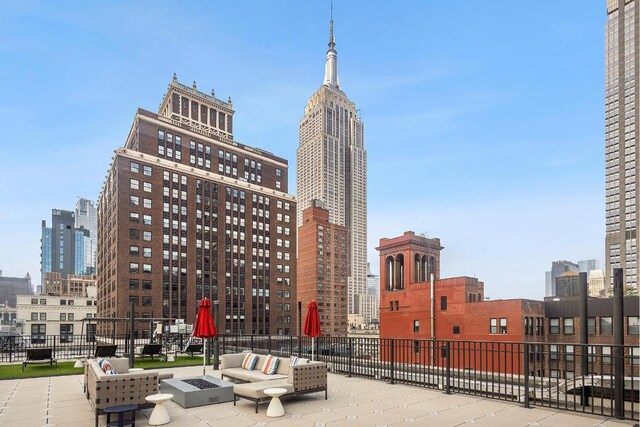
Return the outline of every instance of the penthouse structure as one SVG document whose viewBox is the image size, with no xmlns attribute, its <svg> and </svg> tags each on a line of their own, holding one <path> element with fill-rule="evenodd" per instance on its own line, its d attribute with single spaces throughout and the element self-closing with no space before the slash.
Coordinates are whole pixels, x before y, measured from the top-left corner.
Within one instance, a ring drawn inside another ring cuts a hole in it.
<svg viewBox="0 0 640 427">
<path fill-rule="evenodd" d="M 230 97 L 226 102 L 198 90 L 195 81 L 192 87 L 178 83 L 175 73 L 157 113 L 138 109 L 124 147 L 116 150 L 99 199 L 98 218 L 99 238 L 98 255 L 98 317 L 123 317 L 128 316 L 130 304 L 134 304 L 136 318 L 172 318 L 194 323 L 199 301 L 206 296 L 219 305 L 218 324 L 222 333 L 291 334 L 296 323 L 295 301 L 296 207 L 294 198 L 288 192 L 288 161 L 271 153 L 242 144 L 233 139 L 233 107 Z M 286 302 L 288 310 L 276 318 L 272 310 Z"/>
</svg>

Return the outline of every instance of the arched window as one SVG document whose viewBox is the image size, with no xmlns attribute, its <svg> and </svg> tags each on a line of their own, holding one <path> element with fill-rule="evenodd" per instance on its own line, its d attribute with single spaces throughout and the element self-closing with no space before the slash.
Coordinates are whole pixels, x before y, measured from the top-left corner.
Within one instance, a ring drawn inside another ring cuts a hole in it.
<svg viewBox="0 0 640 427">
<path fill-rule="evenodd" d="M 414 261 L 414 283 L 416 283 L 424 281 L 424 272 L 422 269 L 422 265 L 421 258 L 419 254 L 415 254 Z"/>
<path fill-rule="evenodd" d="M 393 290 L 394 268 L 394 262 L 393 257 L 390 256 L 386 258 L 385 263 L 385 288 L 388 292 L 389 291 Z"/>
<path fill-rule="evenodd" d="M 426 281 L 430 281 L 430 275 L 432 272 L 430 268 L 429 267 L 428 258 L 425 254 L 422 258 L 423 270 L 425 274 L 425 279 Z"/>
<path fill-rule="evenodd" d="M 395 278 L 394 289 L 399 290 L 404 289 L 404 256 L 401 254 L 397 254 L 395 261 L 395 269 L 394 267 Z"/>
<path fill-rule="evenodd" d="M 435 259 L 432 255 L 429 259 L 429 269 L 431 274 L 434 274 L 434 279 L 436 280 L 438 279 L 438 275 L 436 271 Z"/>
</svg>

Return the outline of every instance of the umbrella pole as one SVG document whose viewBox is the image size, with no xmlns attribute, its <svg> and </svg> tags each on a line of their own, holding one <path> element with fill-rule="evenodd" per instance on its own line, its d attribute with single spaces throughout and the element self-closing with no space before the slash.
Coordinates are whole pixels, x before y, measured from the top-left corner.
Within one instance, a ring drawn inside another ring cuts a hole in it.
<svg viewBox="0 0 640 427">
<path fill-rule="evenodd" d="M 204 344 L 203 361 L 203 378 L 206 374 L 206 364 L 207 346 L 207 342 L 206 338 L 202 338 Z"/>
<path fill-rule="evenodd" d="M 314 356 L 315 338 L 315 337 L 312 337 L 312 341 L 311 356 L 311 360 L 314 361 L 315 361 Z"/>
</svg>

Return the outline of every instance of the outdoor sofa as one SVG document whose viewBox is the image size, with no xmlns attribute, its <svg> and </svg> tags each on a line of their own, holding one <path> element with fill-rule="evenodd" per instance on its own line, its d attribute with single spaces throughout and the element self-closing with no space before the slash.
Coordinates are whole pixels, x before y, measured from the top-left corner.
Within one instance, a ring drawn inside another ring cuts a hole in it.
<svg viewBox="0 0 640 427">
<path fill-rule="evenodd" d="M 324 391 L 327 400 L 327 365 L 323 362 L 311 362 L 306 359 L 301 359 L 297 365 L 291 366 L 289 357 L 279 357 L 279 363 L 276 372 L 271 375 L 264 374 L 261 370 L 267 355 L 260 355 L 254 369 L 250 371 L 242 368 L 242 363 L 247 353 L 240 353 L 236 354 L 228 354 L 220 356 L 221 364 L 221 378 L 238 382 L 233 387 L 235 405 L 238 397 L 254 401 L 256 405 L 256 414 L 258 410 L 258 404 L 272 399 L 263 392 L 269 388 L 283 388 L 288 391 L 281 397 L 293 395 L 319 392 Z"/>
<path fill-rule="evenodd" d="M 147 396 L 158 393 L 159 375 L 158 371 L 146 370 L 129 373 L 128 358 L 109 358 L 108 361 L 117 374 L 106 374 L 99 365 L 99 359 L 90 359 L 85 366 L 86 395 L 95 411 L 95 425 L 98 426 L 98 416 L 103 413 L 105 408 L 124 405 L 152 406 L 145 400 Z"/>
</svg>

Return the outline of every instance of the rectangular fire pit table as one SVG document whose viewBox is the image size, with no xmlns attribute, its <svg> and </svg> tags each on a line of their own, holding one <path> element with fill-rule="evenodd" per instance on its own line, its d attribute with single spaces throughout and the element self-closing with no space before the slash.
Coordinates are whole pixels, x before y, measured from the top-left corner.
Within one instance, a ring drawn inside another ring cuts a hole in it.
<svg viewBox="0 0 640 427">
<path fill-rule="evenodd" d="M 161 388 L 163 393 L 169 393 L 174 395 L 172 400 L 184 408 L 199 406 L 232 401 L 234 397 L 233 390 L 233 383 L 226 381 L 208 375 L 206 376 L 199 376 L 161 380 Z"/>
</svg>

